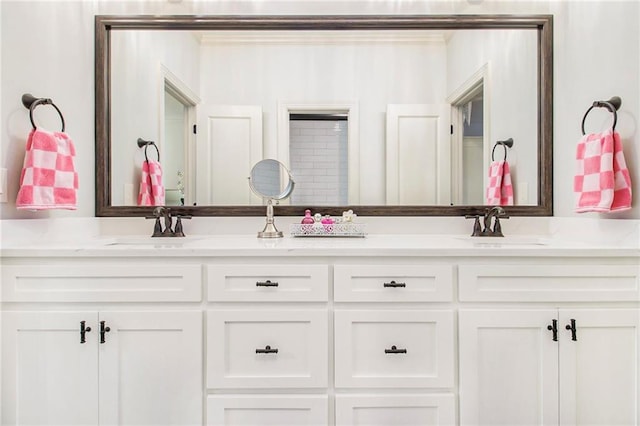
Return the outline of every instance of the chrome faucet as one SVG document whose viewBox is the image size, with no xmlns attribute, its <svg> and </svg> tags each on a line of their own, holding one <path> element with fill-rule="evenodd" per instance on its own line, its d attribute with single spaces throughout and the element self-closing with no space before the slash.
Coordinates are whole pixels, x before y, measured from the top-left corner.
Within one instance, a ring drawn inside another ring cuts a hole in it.
<svg viewBox="0 0 640 426">
<path fill-rule="evenodd" d="M 495 206 L 486 210 L 483 217 L 484 230 L 480 222 L 480 216 L 476 215 L 464 216 L 468 219 L 475 219 L 472 236 L 487 237 L 504 237 L 499 220 L 501 218 L 508 219 L 509 217 L 501 206 Z M 491 229 L 491 224 L 493 218 L 493 229 Z"/>
<path fill-rule="evenodd" d="M 155 219 L 155 223 L 152 237 L 184 237 L 185 235 L 183 231 L 182 223 L 181 219 L 191 219 L 191 216 L 176 215 L 176 220 L 175 229 L 172 229 L 173 225 L 173 220 L 170 207 L 160 206 L 153 209 L 153 216 L 147 216 L 146 219 Z M 164 223 L 164 229 L 162 228 L 161 219 L 163 219 Z"/>
</svg>

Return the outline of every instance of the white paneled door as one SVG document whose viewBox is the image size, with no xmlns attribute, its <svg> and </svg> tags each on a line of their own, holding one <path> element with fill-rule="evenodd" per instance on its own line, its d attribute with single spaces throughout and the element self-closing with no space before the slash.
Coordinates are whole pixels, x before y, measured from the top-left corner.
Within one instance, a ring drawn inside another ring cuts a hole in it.
<svg viewBox="0 0 640 426">
<path fill-rule="evenodd" d="M 208 106 L 204 105 L 200 122 L 197 153 L 197 205 L 239 205 L 260 204 L 261 200 L 250 192 L 247 179 L 253 166 L 263 158 L 262 123 L 262 107 L 253 105 L 241 106 L 224 105 Z"/>
<path fill-rule="evenodd" d="M 450 181 L 450 125 L 451 121 L 450 104 L 389 104 L 387 108 L 386 143 L 386 205 L 449 205 L 451 200 Z"/>
</svg>

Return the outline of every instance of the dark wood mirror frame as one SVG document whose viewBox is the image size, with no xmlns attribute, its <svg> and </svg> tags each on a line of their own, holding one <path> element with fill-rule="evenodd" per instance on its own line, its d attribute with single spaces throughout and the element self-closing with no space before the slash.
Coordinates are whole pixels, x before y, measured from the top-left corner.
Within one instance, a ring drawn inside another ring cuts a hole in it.
<svg viewBox="0 0 640 426">
<path fill-rule="evenodd" d="M 96 216 L 145 216 L 151 214 L 153 207 L 111 206 L 111 155 L 110 66 L 110 34 L 112 30 L 133 30 L 137 29 L 154 30 L 408 30 L 431 29 L 527 29 L 538 30 L 538 204 L 529 206 L 510 206 L 506 208 L 508 214 L 516 216 L 553 216 L 552 175 L 553 111 L 553 15 L 426 15 L 296 16 L 103 16 L 95 16 L 95 104 Z M 344 210 L 352 209 L 362 216 L 455 216 L 484 213 L 486 206 L 391 206 L 355 205 L 351 206 L 276 206 L 276 214 L 282 216 L 302 216 L 306 208 L 332 215 L 340 215 Z M 186 214 L 196 216 L 264 216 L 264 206 L 192 206 L 172 207 L 176 214 Z"/>
</svg>

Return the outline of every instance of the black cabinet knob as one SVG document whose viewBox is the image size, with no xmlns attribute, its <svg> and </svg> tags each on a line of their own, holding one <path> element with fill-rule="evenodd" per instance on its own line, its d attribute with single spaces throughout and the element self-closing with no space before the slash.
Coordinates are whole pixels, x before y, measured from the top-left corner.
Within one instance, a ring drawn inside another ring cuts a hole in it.
<svg viewBox="0 0 640 426">
<path fill-rule="evenodd" d="M 256 349 L 256 354 L 276 354 L 278 353 L 278 349 L 276 348 L 270 348 L 272 347 L 268 345 L 263 349 L 259 349 L 261 348 Z"/>
<path fill-rule="evenodd" d="M 82 344 L 86 343 L 86 333 L 91 331 L 91 327 L 87 327 L 85 326 L 86 322 L 84 321 L 80 321 L 80 343 Z"/>
<path fill-rule="evenodd" d="M 406 287 L 406 283 L 400 282 L 396 282 L 395 280 L 391 280 L 393 281 L 383 283 L 383 287 L 388 288 L 402 288 Z"/>
<path fill-rule="evenodd" d="M 570 324 L 567 324 L 565 327 L 566 330 L 570 330 L 571 332 L 571 340 L 573 341 L 577 341 L 576 321 L 575 319 L 570 319 Z"/>
<path fill-rule="evenodd" d="M 393 345 L 390 349 L 385 349 L 385 354 L 405 354 L 407 353 L 407 349 L 398 349 L 397 346 Z"/>
</svg>

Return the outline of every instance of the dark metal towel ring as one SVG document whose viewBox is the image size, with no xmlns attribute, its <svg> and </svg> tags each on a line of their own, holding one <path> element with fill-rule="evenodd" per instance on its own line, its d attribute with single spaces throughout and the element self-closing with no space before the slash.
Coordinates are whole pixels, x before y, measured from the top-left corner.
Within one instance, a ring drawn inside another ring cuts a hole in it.
<svg viewBox="0 0 640 426">
<path fill-rule="evenodd" d="M 615 96 L 606 101 L 594 101 L 593 103 L 586 112 L 583 118 L 581 127 L 582 135 L 585 135 L 585 124 L 586 118 L 589 113 L 593 108 L 598 107 L 603 107 L 607 109 L 612 113 L 614 118 L 612 128 L 614 131 L 616 126 L 617 120 L 617 111 L 620 107 L 622 102 L 620 97 Z"/>
<path fill-rule="evenodd" d="M 155 142 L 153 141 L 148 141 L 141 139 L 143 138 L 138 138 L 137 143 L 140 148 L 144 147 L 145 160 L 147 163 L 149 162 L 147 152 L 147 148 L 151 145 L 155 147 L 157 154 L 157 159 L 158 163 L 160 161 L 160 157 L 159 150 Z"/>
<path fill-rule="evenodd" d="M 496 147 L 499 145 L 502 145 L 504 149 L 504 160 L 502 161 L 506 161 L 507 157 L 507 147 L 510 148 L 513 146 L 514 142 L 512 138 L 502 141 L 497 141 L 493 147 L 491 157 L 492 161 L 495 161 L 494 155 Z"/>
<path fill-rule="evenodd" d="M 25 108 L 29 109 L 29 115 L 30 119 L 33 129 L 36 129 L 37 127 L 34 121 L 33 112 L 36 107 L 40 105 L 49 105 L 53 106 L 58 113 L 60 117 L 61 121 L 61 131 L 64 132 L 65 128 L 65 123 L 64 118 L 59 108 L 55 105 L 51 99 L 47 98 L 37 98 L 30 94 L 26 92 L 21 99 L 23 104 Z"/>
</svg>

